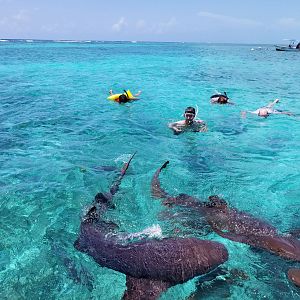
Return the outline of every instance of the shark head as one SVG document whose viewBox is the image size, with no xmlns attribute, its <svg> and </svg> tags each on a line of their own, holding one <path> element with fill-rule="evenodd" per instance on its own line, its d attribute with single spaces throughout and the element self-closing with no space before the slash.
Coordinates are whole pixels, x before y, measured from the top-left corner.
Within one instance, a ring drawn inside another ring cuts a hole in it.
<svg viewBox="0 0 300 300">
<path fill-rule="evenodd" d="M 296 286 L 300 287 L 300 269 L 292 268 L 288 270 L 288 276 L 289 280 L 293 282 Z"/>
</svg>

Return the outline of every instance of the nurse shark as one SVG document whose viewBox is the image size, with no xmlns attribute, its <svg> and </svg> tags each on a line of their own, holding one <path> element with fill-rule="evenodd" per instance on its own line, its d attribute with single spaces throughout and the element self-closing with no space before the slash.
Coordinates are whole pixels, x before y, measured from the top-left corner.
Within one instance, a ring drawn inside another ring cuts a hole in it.
<svg viewBox="0 0 300 300">
<path fill-rule="evenodd" d="M 268 251 L 281 257 L 295 261 L 300 261 L 300 241 L 291 235 L 284 235 L 279 233 L 276 228 L 264 221 L 257 218 L 252 215 L 236 209 L 228 207 L 226 201 L 217 196 L 210 196 L 208 201 L 202 201 L 194 197 L 184 194 L 180 194 L 174 197 L 169 195 L 165 190 L 161 188 L 159 177 L 160 172 L 168 165 L 169 161 L 167 161 L 155 172 L 151 184 L 152 193 L 153 197 L 164 199 L 163 204 L 167 206 L 171 206 L 175 205 L 199 211 L 199 215 L 203 216 L 207 222 L 216 233 L 225 238 L 238 242 L 247 244 Z"/>
<path fill-rule="evenodd" d="M 96 195 L 92 205 L 81 221 L 79 234 L 77 239 L 74 244 L 76 249 L 91 256 L 100 266 L 109 268 L 122 273 L 126 275 L 126 290 L 122 299 L 157 299 L 161 293 L 165 291 L 172 286 L 183 283 L 195 277 L 209 272 L 217 267 L 228 259 L 228 253 L 225 247 L 220 243 L 212 241 L 193 238 L 182 238 L 174 237 L 158 239 L 141 238 L 136 241 L 130 242 L 124 238 L 124 234 L 116 232 L 117 225 L 104 219 L 103 214 L 110 208 L 114 207 L 112 200 L 114 195 L 118 189 L 122 179 L 126 172 L 133 157 L 124 165 L 120 175 L 107 193 L 99 193 Z"/>
</svg>

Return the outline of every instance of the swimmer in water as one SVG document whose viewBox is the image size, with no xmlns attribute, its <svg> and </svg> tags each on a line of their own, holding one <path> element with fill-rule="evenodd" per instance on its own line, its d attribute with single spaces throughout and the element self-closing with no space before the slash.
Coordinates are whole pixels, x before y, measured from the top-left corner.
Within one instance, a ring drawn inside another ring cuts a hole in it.
<svg viewBox="0 0 300 300">
<path fill-rule="evenodd" d="M 205 132 L 207 131 L 207 127 L 204 121 L 202 120 L 195 120 L 196 115 L 196 111 L 194 107 L 187 107 L 184 114 L 185 120 L 183 120 L 171 123 L 168 124 L 168 127 L 173 130 L 174 134 L 177 135 L 181 133 L 186 131 L 199 132 Z"/>
<path fill-rule="evenodd" d="M 124 103 L 136 100 L 139 100 L 139 98 L 138 98 L 141 93 L 141 91 L 137 91 L 139 92 L 133 95 L 129 96 L 127 91 L 125 90 L 124 89 L 124 93 L 119 96 L 120 97 L 115 100 L 115 101 L 119 103 Z M 109 95 L 112 96 L 114 94 L 112 88 L 109 92 Z"/>
<path fill-rule="evenodd" d="M 229 102 L 229 97 L 228 97 L 226 92 L 222 93 L 224 94 L 219 93 L 215 94 L 210 97 L 211 104 L 229 104 L 234 105 L 234 103 L 230 101 Z"/>
<path fill-rule="evenodd" d="M 246 117 L 246 113 L 248 112 L 249 113 L 254 114 L 260 117 L 266 118 L 271 114 L 283 114 L 291 116 L 295 114 L 292 113 L 287 111 L 276 110 L 274 109 L 274 105 L 279 102 L 279 99 L 275 99 L 274 101 L 270 103 L 266 106 L 260 108 L 254 111 L 243 111 L 242 113 L 242 117 Z"/>
</svg>

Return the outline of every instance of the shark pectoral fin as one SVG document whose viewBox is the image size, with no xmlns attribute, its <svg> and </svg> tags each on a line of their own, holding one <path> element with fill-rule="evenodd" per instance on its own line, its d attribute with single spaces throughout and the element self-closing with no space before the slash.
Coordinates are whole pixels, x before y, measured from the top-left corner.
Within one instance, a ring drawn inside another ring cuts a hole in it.
<svg viewBox="0 0 300 300">
<path fill-rule="evenodd" d="M 125 300 L 153 300 L 158 299 L 159 296 L 170 287 L 172 286 L 172 283 L 158 280 L 154 280 L 142 278 L 135 278 L 127 275 L 126 278 L 126 285 L 127 289 L 124 294 L 122 299 Z"/>
</svg>

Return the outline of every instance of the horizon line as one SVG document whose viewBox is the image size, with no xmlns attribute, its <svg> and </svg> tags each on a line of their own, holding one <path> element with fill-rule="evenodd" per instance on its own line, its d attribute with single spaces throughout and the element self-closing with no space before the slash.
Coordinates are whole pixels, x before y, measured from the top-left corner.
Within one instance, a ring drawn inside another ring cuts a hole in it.
<svg viewBox="0 0 300 300">
<path fill-rule="evenodd" d="M 250 42 L 224 42 L 202 41 L 197 41 L 199 42 L 193 41 L 163 41 L 141 40 L 102 40 L 90 39 L 92 40 L 86 39 L 54 39 L 32 38 L 2 38 L 1 36 L 0 40 L 1 42 L 12 41 L 24 41 L 28 42 L 41 41 L 48 42 L 46 41 L 57 42 L 71 42 L 75 43 L 78 42 L 93 43 L 91 42 L 100 43 L 110 42 L 129 43 L 182 43 L 203 44 L 232 44 L 253 45 L 274 45 L 274 43 L 270 43 Z"/>
</svg>

